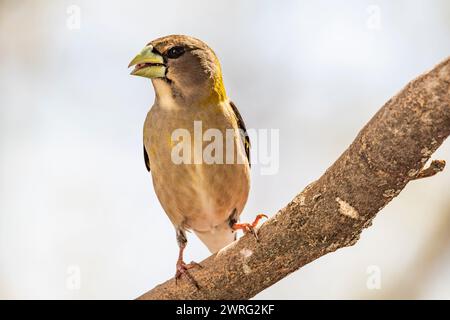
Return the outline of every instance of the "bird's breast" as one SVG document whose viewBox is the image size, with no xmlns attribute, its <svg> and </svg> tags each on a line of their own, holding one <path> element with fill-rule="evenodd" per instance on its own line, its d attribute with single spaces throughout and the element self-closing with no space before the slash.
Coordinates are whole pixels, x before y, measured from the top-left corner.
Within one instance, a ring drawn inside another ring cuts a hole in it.
<svg viewBox="0 0 450 320">
<path fill-rule="evenodd" d="M 184 225 L 198 231 L 207 230 L 214 226 L 224 222 L 235 208 L 241 213 L 247 199 L 250 183 L 248 162 L 238 134 L 236 122 L 223 106 L 185 110 L 174 108 L 170 109 L 154 106 L 147 116 L 144 128 L 144 143 L 149 155 L 151 170 L 155 191 L 165 211 L 175 225 Z M 226 161 L 231 159 L 231 153 L 234 161 Z"/>
</svg>

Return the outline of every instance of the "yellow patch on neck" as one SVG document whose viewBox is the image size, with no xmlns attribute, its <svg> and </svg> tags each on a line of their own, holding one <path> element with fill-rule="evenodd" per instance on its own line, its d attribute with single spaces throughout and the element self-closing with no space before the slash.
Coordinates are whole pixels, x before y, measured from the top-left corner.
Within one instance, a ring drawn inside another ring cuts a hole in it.
<svg viewBox="0 0 450 320">
<path fill-rule="evenodd" d="M 227 98 L 225 88 L 223 83 L 222 74 L 220 63 L 216 56 L 216 63 L 217 71 L 213 79 L 213 86 L 210 95 L 200 104 L 205 105 L 215 105 L 226 100 Z"/>
</svg>

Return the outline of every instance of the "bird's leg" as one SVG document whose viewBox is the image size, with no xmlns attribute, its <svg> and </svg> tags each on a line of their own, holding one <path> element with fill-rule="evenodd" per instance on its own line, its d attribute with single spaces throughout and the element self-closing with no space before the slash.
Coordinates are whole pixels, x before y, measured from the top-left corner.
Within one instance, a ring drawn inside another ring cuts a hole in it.
<svg viewBox="0 0 450 320">
<path fill-rule="evenodd" d="M 259 224 L 258 223 L 263 217 L 268 219 L 267 215 L 263 214 L 258 214 L 255 219 L 252 223 L 233 223 L 231 227 L 234 231 L 239 230 L 239 229 L 244 231 L 244 233 L 251 233 L 255 237 L 258 242 L 259 240 L 255 227 Z"/>
<path fill-rule="evenodd" d="M 196 262 L 192 261 L 188 264 L 185 263 L 183 257 L 184 250 L 187 244 L 187 239 L 184 230 L 177 229 L 177 240 L 179 247 L 179 252 L 178 259 L 176 265 L 176 273 L 175 278 L 176 284 L 180 276 L 185 275 L 192 284 L 198 289 L 201 289 L 197 282 L 188 270 L 194 267 L 198 267 L 202 268 L 202 266 Z"/>
</svg>

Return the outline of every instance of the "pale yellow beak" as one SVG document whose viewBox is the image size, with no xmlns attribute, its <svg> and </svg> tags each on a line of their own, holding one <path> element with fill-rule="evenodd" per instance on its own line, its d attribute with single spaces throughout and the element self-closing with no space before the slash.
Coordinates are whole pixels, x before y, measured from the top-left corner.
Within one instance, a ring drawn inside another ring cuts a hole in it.
<svg viewBox="0 0 450 320">
<path fill-rule="evenodd" d="M 139 76 L 152 79 L 155 78 L 165 78 L 166 68 L 163 57 L 153 51 L 153 46 L 148 44 L 130 63 L 128 67 L 136 66 L 131 73 L 131 75 Z"/>
</svg>

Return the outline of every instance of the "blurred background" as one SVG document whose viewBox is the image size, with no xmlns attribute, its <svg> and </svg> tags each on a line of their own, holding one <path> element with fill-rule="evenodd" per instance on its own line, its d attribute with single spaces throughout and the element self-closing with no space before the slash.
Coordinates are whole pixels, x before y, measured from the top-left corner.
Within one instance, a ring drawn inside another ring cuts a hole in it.
<svg viewBox="0 0 450 320">
<path fill-rule="evenodd" d="M 227 92 L 240 109 L 248 128 L 280 129 L 279 171 L 273 175 L 262 175 L 257 165 L 252 171 L 252 190 L 242 219 L 250 220 L 260 211 L 272 216 L 309 183 L 318 178 L 350 144 L 360 129 L 383 104 L 409 81 L 450 55 L 450 3 L 444 0 L 420 1 L 266 1 L 260 0 L 234 1 L 44 1 L 0 1 L 0 299 L 132 299 L 174 275 L 177 247 L 173 228 L 158 202 L 142 157 L 142 129 L 144 118 L 154 99 L 154 93 L 149 80 L 129 76 L 128 63 L 149 40 L 169 34 L 188 34 L 204 40 L 215 50 L 221 60 Z M 337 251 L 313 262 L 256 296 L 261 299 L 364 298 L 370 299 L 393 298 L 450 299 L 450 173 L 448 169 L 434 177 L 410 183 L 400 195 L 380 213 L 355 246 Z M 191 233 L 185 260 L 200 261 L 210 253 Z M 432 158 L 450 160 L 450 145 L 448 140 Z"/>
</svg>

